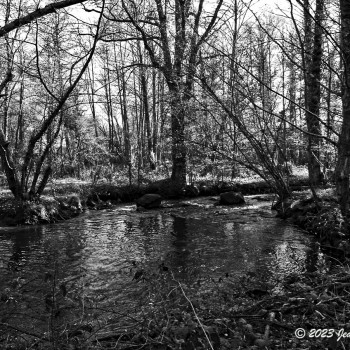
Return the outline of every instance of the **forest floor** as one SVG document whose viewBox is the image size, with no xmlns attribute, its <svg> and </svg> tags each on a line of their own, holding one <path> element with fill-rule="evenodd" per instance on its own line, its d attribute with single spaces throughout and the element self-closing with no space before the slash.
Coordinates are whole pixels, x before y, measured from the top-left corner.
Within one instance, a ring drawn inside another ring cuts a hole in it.
<svg viewBox="0 0 350 350">
<path fill-rule="evenodd" d="M 166 269 L 158 274 L 144 272 L 143 278 L 140 284 L 147 297 L 143 301 L 143 306 L 130 331 L 124 332 L 112 332 L 102 337 L 97 337 L 98 348 L 139 349 L 160 349 L 164 350 L 177 349 L 193 350 L 206 349 L 224 350 L 253 349 L 305 350 L 334 349 L 350 349 L 350 325 L 348 321 L 350 316 L 349 275 L 349 266 L 343 266 L 331 272 L 317 271 L 312 273 L 294 274 L 284 281 L 284 291 L 276 295 L 267 289 L 256 288 L 257 276 L 242 276 L 241 281 L 233 283 L 229 276 L 218 281 L 204 281 L 200 289 L 196 283 L 185 285 L 175 280 L 171 272 Z"/>
<path fill-rule="evenodd" d="M 29 349 L 35 345 L 35 349 L 135 349 L 158 350 L 183 349 L 187 350 L 206 349 L 224 350 L 245 349 L 297 349 L 301 350 L 332 349 L 350 349 L 350 266 L 348 258 L 348 242 L 345 238 L 344 225 L 331 189 L 318 190 L 319 202 L 310 201 L 310 192 L 305 189 L 307 179 L 301 176 L 293 180 L 294 189 L 302 190 L 290 204 L 290 210 L 284 213 L 286 219 L 319 237 L 321 250 L 330 255 L 329 259 L 337 262 L 328 269 L 321 268 L 311 273 L 290 275 L 283 283 L 283 292 L 274 294 L 273 289 L 256 287 L 259 277 L 254 275 L 243 275 L 239 284 L 228 276 L 217 281 L 203 281 L 200 289 L 196 283 L 186 285 L 177 281 L 169 268 L 161 264 L 157 273 L 138 267 L 142 274 L 134 277 L 140 285 L 143 297 L 142 304 L 138 314 L 125 330 L 111 333 L 102 337 L 96 335 L 87 320 L 81 319 L 80 324 L 66 325 L 65 331 L 56 335 L 55 339 L 44 337 L 28 343 L 28 336 L 14 331 L 12 337 L 0 342 L 4 349 Z M 71 215 L 78 215 L 89 199 L 97 209 L 122 201 L 132 201 L 147 192 L 157 192 L 163 194 L 163 181 L 139 186 L 118 186 L 108 183 L 100 183 L 93 186 L 88 182 L 71 179 L 55 180 L 49 185 L 43 197 L 47 203 L 54 199 Z M 266 193 L 266 184 L 254 178 L 240 182 L 205 182 L 202 186 L 203 195 L 215 195 L 226 190 L 238 190 L 246 194 L 257 194 Z M 3 207 L 4 203 L 11 203 L 9 191 L 4 190 L 0 192 L 0 204 L 3 214 L 14 209 Z M 42 213 L 40 206 L 36 211 L 38 219 Z M 1 295 L 1 302 L 7 302 L 6 296 Z M 0 328 L 5 325 L 0 319 Z"/>
</svg>

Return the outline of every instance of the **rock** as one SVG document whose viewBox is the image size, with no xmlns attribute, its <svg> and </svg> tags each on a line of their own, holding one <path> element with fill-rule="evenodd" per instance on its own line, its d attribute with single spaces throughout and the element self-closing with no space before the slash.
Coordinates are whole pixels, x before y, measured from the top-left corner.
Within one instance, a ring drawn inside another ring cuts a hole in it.
<svg viewBox="0 0 350 350">
<path fill-rule="evenodd" d="M 146 209 L 159 208 L 161 204 L 162 198 L 160 195 L 156 194 L 146 194 L 144 195 L 135 201 L 137 206 L 138 207 L 142 207 Z"/>
<path fill-rule="evenodd" d="M 81 211 L 82 209 L 82 204 L 80 198 L 77 196 L 71 196 L 68 200 L 68 205 L 75 210 Z"/>
<path fill-rule="evenodd" d="M 239 192 L 229 191 L 230 192 L 225 192 L 220 194 L 220 204 L 226 205 L 241 204 L 245 203 L 245 200 L 243 195 Z"/>
</svg>

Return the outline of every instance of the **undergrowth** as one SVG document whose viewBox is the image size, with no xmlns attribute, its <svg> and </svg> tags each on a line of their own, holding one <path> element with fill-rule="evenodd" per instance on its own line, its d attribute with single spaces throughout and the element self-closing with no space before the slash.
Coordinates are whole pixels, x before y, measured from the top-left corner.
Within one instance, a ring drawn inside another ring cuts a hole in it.
<svg viewBox="0 0 350 350">
<path fill-rule="evenodd" d="M 106 295 L 91 291 L 85 283 L 83 274 L 70 280 L 60 279 L 58 270 L 48 271 L 38 280 L 25 281 L 15 280 L 3 290 L 0 299 L 1 321 L 0 347 L 5 350 L 50 349 L 190 349 L 228 350 L 237 349 L 347 349 L 350 344 L 346 333 L 350 331 L 348 320 L 350 315 L 350 280 L 347 265 L 329 274 L 318 272 L 290 275 L 278 282 L 279 286 L 259 284 L 258 276 L 249 274 L 236 278 L 227 274 L 216 280 L 202 277 L 183 281 L 163 262 L 151 269 L 133 261 L 127 266 L 122 267 L 119 272 L 124 275 L 125 283 L 123 290 L 112 290 Z M 312 336 L 316 329 L 335 329 L 331 337 Z M 35 300 L 29 300 L 26 293 L 31 287 L 40 289 Z M 299 340 L 295 335 L 295 329 L 305 328 L 306 335 Z"/>
</svg>

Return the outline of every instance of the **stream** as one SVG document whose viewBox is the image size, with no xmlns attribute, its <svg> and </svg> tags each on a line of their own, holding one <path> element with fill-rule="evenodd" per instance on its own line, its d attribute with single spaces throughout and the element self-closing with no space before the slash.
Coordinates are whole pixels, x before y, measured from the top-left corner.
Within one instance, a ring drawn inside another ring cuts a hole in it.
<svg viewBox="0 0 350 350">
<path fill-rule="evenodd" d="M 183 201 L 164 201 L 164 208 L 138 212 L 134 204 L 122 204 L 102 211 L 89 211 L 74 219 L 50 225 L 27 227 L 0 228 L 0 308 L 1 322 L 7 322 L 34 332 L 39 326 L 45 328 L 47 323 L 45 316 L 59 302 L 63 305 L 62 314 L 77 302 L 85 312 L 93 305 L 102 305 L 106 308 L 117 305 L 121 308 L 135 299 L 138 291 L 143 288 L 141 278 L 137 278 L 137 271 L 158 271 L 162 268 L 171 271 L 177 280 L 186 283 L 210 279 L 216 281 L 229 276 L 233 284 L 246 274 L 257 276 L 261 282 L 273 284 L 277 294 L 280 283 L 291 274 L 314 271 L 324 260 L 313 237 L 275 217 L 276 213 L 270 210 L 271 202 L 258 200 L 251 195 L 244 206 L 216 206 L 212 198 L 199 198 Z"/>
</svg>

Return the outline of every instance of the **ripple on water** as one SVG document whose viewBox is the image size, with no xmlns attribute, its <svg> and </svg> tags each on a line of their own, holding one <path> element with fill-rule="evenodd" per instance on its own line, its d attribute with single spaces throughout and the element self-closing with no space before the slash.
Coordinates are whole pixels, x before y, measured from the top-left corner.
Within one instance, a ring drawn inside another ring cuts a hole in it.
<svg viewBox="0 0 350 350">
<path fill-rule="evenodd" d="M 274 281 L 294 272 L 298 273 L 314 269 L 318 262 L 319 256 L 312 239 L 299 230 L 274 217 L 269 203 L 249 203 L 244 207 L 208 207 L 211 202 L 202 198 L 195 207 L 153 210 L 146 212 L 136 212 L 135 206 L 127 205 L 112 209 L 88 213 L 78 218 L 57 224 L 31 228 L 0 229 L 0 289 L 6 289 L 15 278 L 21 277 L 24 283 L 32 283 L 33 291 L 45 296 L 48 286 L 43 282 L 48 274 L 57 274 L 60 280 L 67 281 L 76 288 L 81 288 L 89 297 L 103 300 L 118 296 L 118 301 L 127 299 L 135 288 L 140 288 L 132 279 L 141 261 L 150 268 L 156 268 L 162 260 L 171 268 L 179 279 L 218 278 L 226 273 L 238 277 L 247 272 L 254 272 L 265 281 Z"/>
</svg>

